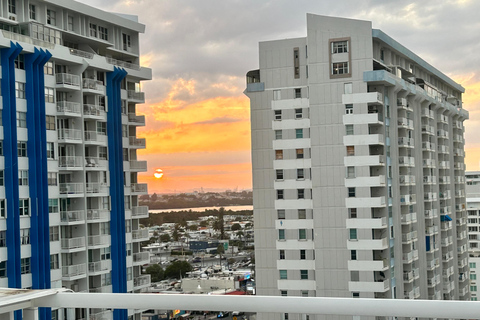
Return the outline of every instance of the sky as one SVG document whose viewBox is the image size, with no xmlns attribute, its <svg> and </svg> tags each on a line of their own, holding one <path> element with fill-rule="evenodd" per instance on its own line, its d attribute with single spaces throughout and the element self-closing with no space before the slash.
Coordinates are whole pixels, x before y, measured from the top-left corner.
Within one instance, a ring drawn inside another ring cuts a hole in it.
<svg viewBox="0 0 480 320">
<path fill-rule="evenodd" d="M 380 29 L 466 88 L 462 104 L 470 113 L 470 120 L 465 122 L 466 158 L 467 170 L 480 170 L 480 142 L 477 138 L 480 132 L 480 18 L 480 0 L 336 0 L 313 1 L 301 0 L 201 0 L 82 0 L 87 4 L 107 11 L 137 15 L 139 22 L 146 25 L 146 32 L 140 36 L 141 65 L 153 69 L 153 80 L 144 82 L 141 89 L 146 93 L 146 104 L 137 105 L 137 114 L 146 114 L 146 126 L 137 130 L 137 136 L 147 138 L 147 148 L 138 152 L 138 159 L 148 160 L 148 172 L 139 174 L 139 182 L 148 183 L 149 193 L 173 193 L 199 191 L 243 190 L 252 188 L 250 142 L 249 101 L 244 93 L 246 72 L 258 68 L 258 42 L 263 41 L 306 36 L 306 13 L 334 16 L 372 21 L 373 27 Z M 164 171 L 163 179 L 155 179 L 152 174 L 158 167 Z"/>
</svg>

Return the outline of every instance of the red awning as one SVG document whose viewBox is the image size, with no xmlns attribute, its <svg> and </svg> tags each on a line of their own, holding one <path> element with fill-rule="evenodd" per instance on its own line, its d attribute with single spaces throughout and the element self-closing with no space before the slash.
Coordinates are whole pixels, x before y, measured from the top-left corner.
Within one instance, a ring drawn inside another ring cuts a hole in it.
<svg viewBox="0 0 480 320">
<path fill-rule="evenodd" d="M 234 291 L 230 292 L 227 292 L 226 295 L 246 295 L 246 292 L 242 291 Z"/>
</svg>

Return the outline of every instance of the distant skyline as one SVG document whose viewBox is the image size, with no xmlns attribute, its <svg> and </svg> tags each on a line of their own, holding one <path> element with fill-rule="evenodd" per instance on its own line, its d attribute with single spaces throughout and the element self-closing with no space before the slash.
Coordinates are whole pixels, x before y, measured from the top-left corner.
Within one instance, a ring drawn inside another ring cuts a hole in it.
<svg viewBox="0 0 480 320">
<path fill-rule="evenodd" d="M 147 138 L 147 148 L 139 152 L 139 158 L 148 161 L 148 172 L 139 174 L 139 182 L 148 183 L 150 193 L 188 192 L 202 188 L 206 191 L 222 191 L 226 189 L 251 189 L 249 101 L 243 94 L 246 72 L 258 68 L 258 42 L 263 41 L 306 36 L 305 23 L 306 13 L 335 16 L 372 21 L 374 28 L 380 29 L 465 87 L 463 105 L 470 113 L 470 120 L 465 122 L 466 154 L 467 170 L 480 170 L 480 142 L 476 138 L 480 133 L 480 46 L 479 0 L 435 1 L 431 0 L 417 1 L 350 0 L 338 1 L 279 0 L 273 1 L 235 1 L 213 0 L 206 1 L 168 0 L 115 0 L 109 1 L 85 0 L 84 3 L 109 11 L 137 15 L 140 23 L 146 24 L 146 33 L 141 35 L 141 64 L 152 68 L 154 79 L 145 83 L 141 89 L 146 92 L 146 104 L 139 105 L 137 113 L 146 114 L 146 126 L 138 130 L 138 136 Z M 158 180 L 152 176 L 156 168 L 164 170 L 164 177 Z"/>
</svg>

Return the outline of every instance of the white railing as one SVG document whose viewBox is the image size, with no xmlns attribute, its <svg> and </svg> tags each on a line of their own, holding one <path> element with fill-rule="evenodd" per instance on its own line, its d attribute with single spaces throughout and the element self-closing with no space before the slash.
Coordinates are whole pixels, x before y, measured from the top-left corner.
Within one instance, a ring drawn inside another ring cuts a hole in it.
<svg viewBox="0 0 480 320">
<path fill-rule="evenodd" d="M 88 268 L 89 272 L 98 272 L 108 270 L 112 269 L 111 268 L 111 260 L 101 260 L 103 261 L 92 262 L 88 264 Z"/>
<path fill-rule="evenodd" d="M 81 275 L 86 274 L 86 264 L 77 264 L 79 265 L 62 266 L 62 276 L 67 277 L 77 276 Z"/>
<path fill-rule="evenodd" d="M 131 146 L 144 147 L 146 146 L 146 142 L 145 138 L 137 138 L 134 136 L 130 136 L 129 139 L 129 145 Z"/>
<path fill-rule="evenodd" d="M 62 238 L 61 241 L 61 245 L 62 249 L 73 249 L 78 248 L 85 247 L 85 237 L 77 237 L 75 238 Z"/>
<path fill-rule="evenodd" d="M 149 235 L 148 233 L 148 229 L 141 229 L 137 230 L 133 230 L 132 233 L 132 239 L 148 239 Z"/>
<path fill-rule="evenodd" d="M 87 212 L 87 220 L 100 220 L 110 219 L 110 214 L 109 210 L 91 209 L 90 208 Z"/>
<path fill-rule="evenodd" d="M 85 211 L 83 210 L 78 210 L 76 211 L 62 211 L 60 212 L 61 222 L 73 222 L 84 221 L 85 219 Z"/>
<path fill-rule="evenodd" d="M 128 121 L 134 123 L 141 124 L 145 125 L 145 115 L 137 115 L 134 113 L 129 113 L 128 116 Z"/>
<path fill-rule="evenodd" d="M 57 101 L 57 112 L 60 113 L 71 113 L 80 115 L 81 113 L 80 103 L 67 101 Z"/>
<path fill-rule="evenodd" d="M 84 115 L 97 116 L 106 116 L 105 106 L 90 104 L 84 104 Z"/>
<path fill-rule="evenodd" d="M 82 134 L 81 130 L 77 129 L 58 129 L 57 132 L 59 141 L 60 140 L 82 140 Z"/>
<path fill-rule="evenodd" d="M 93 59 L 94 55 L 93 53 L 88 52 L 76 49 L 70 48 L 69 50 L 71 55 L 79 56 L 80 57 L 84 58 Z"/>
<path fill-rule="evenodd" d="M 149 253 L 147 252 L 141 252 L 139 253 L 134 253 L 133 256 L 133 262 L 136 263 L 141 263 L 143 262 L 148 263 L 149 261 Z"/>
<path fill-rule="evenodd" d="M 147 184 L 143 184 L 133 183 L 131 185 L 131 191 L 134 192 L 139 193 L 143 193 L 148 192 L 148 188 Z"/>
<path fill-rule="evenodd" d="M 77 75 L 65 73 L 59 73 L 55 75 L 56 80 L 56 84 L 62 84 L 80 87 L 80 77 Z"/>
<path fill-rule="evenodd" d="M 147 168 L 147 161 L 130 160 L 129 165 L 130 163 L 130 169 L 139 170 L 146 170 Z"/>
<path fill-rule="evenodd" d="M 102 245 L 109 246 L 111 239 L 110 235 L 94 235 L 92 236 L 88 236 L 88 245 L 91 246 L 95 246 Z"/>
<path fill-rule="evenodd" d="M 60 194 L 83 194 L 84 192 L 84 190 L 83 183 L 60 183 L 59 186 L 59 190 Z"/>
<path fill-rule="evenodd" d="M 83 157 L 79 156 L 61 156 L 60 158 L 59 156 L 58 166 L 61 168 L 79 168 L 83 167 Z"/>
<path fill-rule="evenodd" d="M 138 216 L 142 216 L 147 215 L 149 214 L 148 210 L 148 206 L 138 206 L 136 207 L 132 207 L 132 217 Z"/>
<path fill-rule="evenodd" d="M 93 79 L 83 79 L 82 84 L 83 88 L 86 89 L 101 91 L 103 91 L 105 88 L 103 84 L 103 82 Z"/>
<path fill-rule="evenodd" d="M 141 69 L 140 65 L 123 61 L 107 57 L 107 59 L 106 57 L 107 63 L 113 64 L 122 67 L 137 70 L 137 71 Z"/>
<path fill-rule="evenodd" d="M 108 187 L 106 184 L 102 183 L 87 183 L 86 186 L 86 193 L 107 193 L 108 191 Z"/>
<path fill-rule="evenodd" d="M 134 278 L 134 287 L 149 285 L 150 285 L 151 281 L 151 275 L 147 274 L 149 275 L 144 275 Z"/>
<path fill-rule="evenodd" d="M 145 96 L 144 92 L 138 92 L 133 90 L 128 90 L 127 93 L 128 100 L 129 99 L 144 101 L 145 100 Z"/>
</svg>

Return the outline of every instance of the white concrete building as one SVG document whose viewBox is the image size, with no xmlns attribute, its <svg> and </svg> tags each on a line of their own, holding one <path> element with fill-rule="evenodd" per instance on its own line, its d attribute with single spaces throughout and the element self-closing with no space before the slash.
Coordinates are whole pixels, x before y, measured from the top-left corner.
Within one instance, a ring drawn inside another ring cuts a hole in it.
<svg viewBox="0 0 480 320">
<path fill-rule="evenodd" d="M 452 299 L 469 300 L 465 194 L 463 121 L 468 118 L 468 112 L 461 107 L 464 88 L 380 30 L 372 29 L 371 22 L 307 14 L 307 36 L 303 38 L 261 42 L 259 47 L 260 69 L 247 72 L 247 88 L 245 92 L 251 103 L 253 184 L 257 291 L 259 295 L 420 299 Z M 309 314 L 259 314 L 260 319 L 309 319 Z M 316 316 L 333 320 L 337 317 Z"/>
<path fill-rule="evenodd" d="M 1 207 L 0 228 L 0 287 L 42 289 L 66 287 L 78 292 L 138 292 L 150 284 L 149 276 L 141 275 L 141 265 L 149 262 L 149 254 L 140 252 L 140 241 L 148 240 L 148 230 L 139 228 L 139 218 L 148 217 L 148 208 L 139 206 L 138 197 L 147 193 L 147 184 L 138 184 L 137 173 L 147 169 L 146 162 L 137 159 L 137 150 L 145 147 L 145 139 L 136 138 L 137 127 L 145 125 L 145 117 L 136 113 L 136 104 L 146 102 L 140 81 L 151 79 L 151 69 L 140 67 L 139 34 L 144 32 L 145 26 L 139 23 L 136 17 L 105 12 L 71 0 L 48 1 L 40 0 L 4 0 L 0 5 L 1 108 L 0 203 Z M 141 319 L 138 311 L 90 309 L 80 309 L 64 311 L 41 309 L 40 319 Z"/>
<path fill-rule="evenodd" d="M 479 232 L 480 224 L 480 171 L 473 171 L 471 172 L 466 172 L 466 196 L 468 217 L 468 221 L 469 267 L 470 267 L 469 274 L 470 282 L 471 300 L 478 301 L 478 296 L 480 276 L 480 230 Z M 479 277 L 477 281 L 477 276 Z"/>
</svg>

